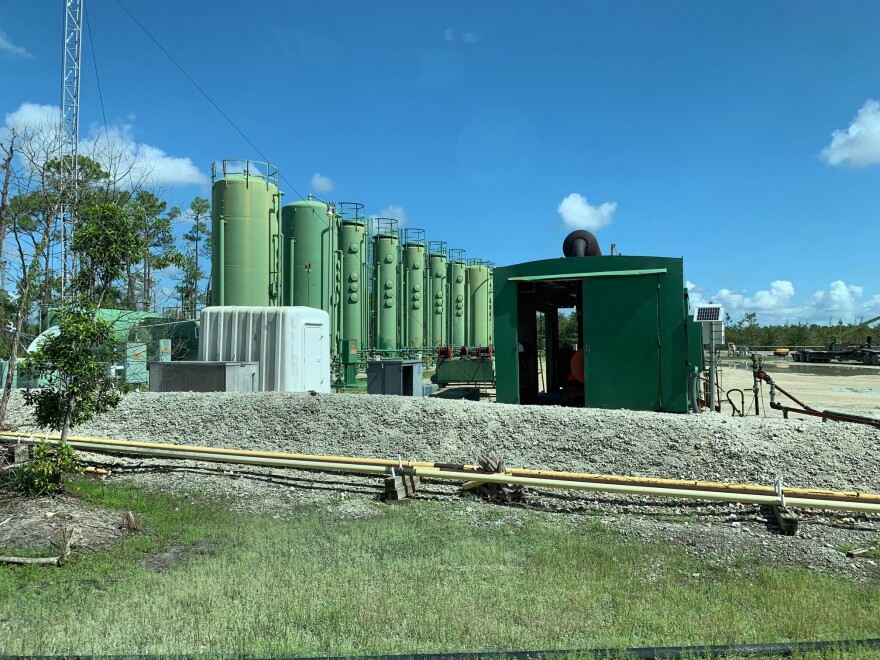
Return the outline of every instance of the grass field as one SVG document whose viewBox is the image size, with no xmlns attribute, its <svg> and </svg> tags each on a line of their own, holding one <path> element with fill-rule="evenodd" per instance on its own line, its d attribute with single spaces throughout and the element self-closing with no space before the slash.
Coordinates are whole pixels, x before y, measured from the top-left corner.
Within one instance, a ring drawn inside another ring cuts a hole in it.
<svg viewBox="0 0 880 660">
<path fill-rule="evenodd" d="M 79 494 L 93 505 L 138 511 L 145 531 L 99 553 L 75 556 L 64 568 L 0 566 L 0 654 L 162 654 L 185 653 L 268 655 L 444 652 L 501 649 L 557 649 L 860 638 L 880 636 L 880 589 L 811 572 L 760 567 L 745 558 L 723 572 L 707 573 L 704 566 L 675 548 L 621 542 L 614 533 L 586 516 L 563 525 L 550 523 L 539 513 L 511 516 L 501 508 L 480 504 L 418 502 L 398 507 L 368 502 L 351 510 L 335 505 L 305 505 L 287 519 L 230 513 L 219 503 L 207 503 L 81 481 Z M 876 658 L 866 652 L 820 656 L 831 658 Z"/>
</svg>

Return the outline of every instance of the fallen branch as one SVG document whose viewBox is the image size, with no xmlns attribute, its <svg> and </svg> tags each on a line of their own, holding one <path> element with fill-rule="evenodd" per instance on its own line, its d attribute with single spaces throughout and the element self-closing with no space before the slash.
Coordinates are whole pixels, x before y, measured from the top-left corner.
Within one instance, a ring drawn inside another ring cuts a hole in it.
<svg viewBox="0 0 880 660">
<path fill-rule="evenodd" d="M 854 548 L 846 552 L 846 556 L 852 558 L 867 554 L 873 550 L 876 550 L 880 545 L 880 541 L 875 541 L 874 543 L 867 547 Z"/>
<path fill-rule="evenodd" d="M 61 554 L 57 557 L 39 558 L 7 557 L 0 556 L 0 563 L 6 564 L 23 565 L 35 564 L 42 565 L 52 565 L 60 567 L 66 563 L 70 555 L 72 542 L 75 534 L 71 533 L 67 539 L 65 546 Z"/>
</svg>

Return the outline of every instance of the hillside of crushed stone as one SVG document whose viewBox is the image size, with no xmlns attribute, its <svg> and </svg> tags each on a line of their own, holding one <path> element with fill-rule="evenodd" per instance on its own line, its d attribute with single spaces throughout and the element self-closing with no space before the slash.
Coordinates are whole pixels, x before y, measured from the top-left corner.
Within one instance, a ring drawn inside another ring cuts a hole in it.
<svg viewBox="0 0 880 660">
<path fill-rule="evenodd" d="M 880 491 L 880 430 L 866 426 L 805 419 L 736 418 L 721 414 L 681 415 L 632 411 L 523 406 L 387 396 L 295 393 L 135 393 L 126 396 L 118 408 L 72 430 L 74 435 L 270 451 L 410 459 L 446 462 L 472 462 L 479 456 L 494 450 L 509 466 L 657 477 L 761 483 L 770 483 L 780 475 L 789 486 Z M 23 431 L 37 431 L 30 411 L 17 394 L 11 401 L 6 423 Z"/>
</svg>

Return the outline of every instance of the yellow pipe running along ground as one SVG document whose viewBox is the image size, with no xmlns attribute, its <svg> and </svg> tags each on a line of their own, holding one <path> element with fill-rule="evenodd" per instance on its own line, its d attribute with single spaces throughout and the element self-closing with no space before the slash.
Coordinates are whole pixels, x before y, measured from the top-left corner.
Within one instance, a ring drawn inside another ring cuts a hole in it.
<svg viewBox="0 0 880 660">
<path fill-rule="evenodd" d="M 367 474 L 391 474 L 392 469 L 402 469 L 426 478 L 471 482 L 476 481 L 494 483 L 515 484 L 546 488 L 575 489 L 602 492 L 764 504 L 780 504 L 780 499 L 773 486 L 754 484 L 740 484 L 579 473 L 511 468 L 500 474 L 485 473 L 477 466 L 383 459 L 298 454 L 225 449 L 186 445 L 177 445 L 75 436 L 68 436 L 68 442 L 74 447 L 85 451 L 127 453 L 159 458 L 172 458 L 305 469 L 328 470 Z M 787 505 L 817 508 L 880 512 L 880 494 L 784 487 L 782 491 Z M 2 432 L 0 437 L 32 444 L 45 440 L 57 443 L 61 438 L 55 435 Z"/>
</svg>

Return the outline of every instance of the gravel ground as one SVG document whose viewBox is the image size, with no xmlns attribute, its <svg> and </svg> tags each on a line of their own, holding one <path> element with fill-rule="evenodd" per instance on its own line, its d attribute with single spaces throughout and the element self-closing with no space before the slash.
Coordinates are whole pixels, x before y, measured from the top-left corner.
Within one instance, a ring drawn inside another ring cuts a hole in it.
<svg viewBox="0 0 880 660">
<path fill-rule="evenodd" d="M 769 360 L 765 361 L 765 369 L 775 379 L 777 384 L 807 404 L 821 410 L 841 411 L 880 419 L 880 368 L 848 363 L 812 364 L 794 363 L 790 360 Z M 719 369 L 719 382 L 724 391 L 739 387 L 744 391 L 746 408 L 754 412 L 752 371 L 747 361 L 721 361 Z M 781 412 L 767 408 L 769 401 L 769 385 L 763 384 L 763 411 L 770 417 L 783 417 Z M 796 404 L 780 394 L 779 399 L 782 403 L 796 408 Z M 729 403 L 723 401 L 722 408 L 729 415 L 731 411 Z M 741 399 L 734 393 L 733 399 L 737 406 L 741 406 Z"/>
<path fill-rule="evenodd" d="M 719 415 L 674 415 L 626 411 L 514 406 L 446 400 L 335 394 L 244 394 L 143 393 L 126 396 L 118 409 L 74 430 L 77 435 L 272 451 L 429 460 L 470 463 L 492 449 L 510 466 L 659 477 L 771 484 L 780 475 L 787 485 L 880 492 L 880 430 L 865 426 L 828 423 L 806 419 L 735 418 Z M 620 530 L 624 537 L 675 543 L 712 563 L 725 564 L 743 552 L 781 564 L 814 567 L 872 580 L 880 578 L 875 559 L 848 560 L 839 549 L 866 545 L 880 536 L 880 516 L 801 512 L 812 517 L 795 539 L 773 533 L 765 512 L 746 506 L 575 493 L 531 493 L 528 502 L 562 524 L 573 515 L 589 515 Z M 101 457 L 101 461 L 114 463 L 138 483 L 157 489 L 196 490 L 230 498 L 237 509 L 286 515 L 292 503 L 317 499 L 327 502 L 344 517 L 370 515 L 382 486 L 379 479 L 223 466 Z M 455 486 L 427 483 L 422 497 L 442 498 L 453 507 L 474 507 L 474 503 L 455 498 Z M 30 414 L 17 396 L 10 404 L 7 423 L 25 431 L 34 429 Z M 513 510 L 508 514 L 513 522 L 524 512 Z"/>
</svg>

